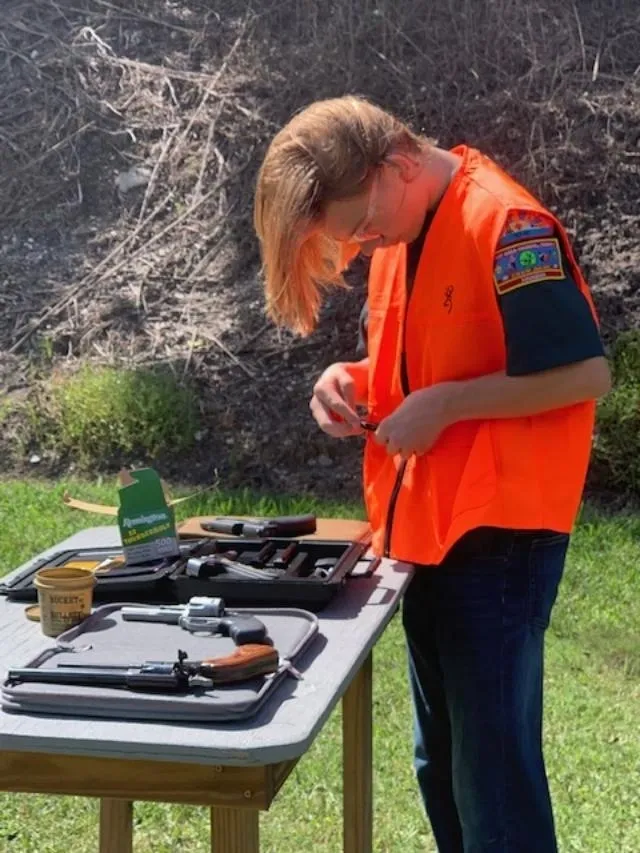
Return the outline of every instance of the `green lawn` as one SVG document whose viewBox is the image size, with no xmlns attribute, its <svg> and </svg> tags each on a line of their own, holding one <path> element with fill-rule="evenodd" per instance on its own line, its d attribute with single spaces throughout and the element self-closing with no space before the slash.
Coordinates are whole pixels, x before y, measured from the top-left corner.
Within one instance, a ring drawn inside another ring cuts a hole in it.
<svg viewBox="0 0 640 853">
<path fill-rule="evenodd" d="M 638 853 L 640 849 L 640 593 L 640 518 L 606 517 L 586 509 L 573 540 L 567 570 L 548 636 L 546 750 L 562 853 Z M 411 771 L 410 719 L 401 628 L 396 618 L 376 648 L 375 667 L 386 676 L 375 680 L 375 850 L 379 853 L 431 853 L 435 850 L 421 810 Z M 261 818 L 263 849 L 272 853 L 295 853 L 306 848 L 318 853 L 340 850 L 341 814 L 341 746 L 339 713 L 335 713 L 312 749 L 299 764 L 270 812 Z M 97 802 L 86 799 L 0 794 L 0 853 L 93 853 L 97 848 Z M 0 481 L 0 573 L 80 528 L 109 521 L 66 509 L 60 500 L 65 486 Z M 208 814 L 205 809 L 140 803 L 135 806 L 135 853 L 208 852 Z M 309 507 L 294 501 L 253 501 L 249 495 L 222 498 L 211 495 L 180 507 L 180 516 L 210 512 L 257 512 L 296 511 Z M 71 490 L 80 497 L 114 503 L 114 485 L 92 486 L 74 483 Z M 310 508 L 323 515 L 362 516 L 359 507 L 316 505 Z"/>
</svg>

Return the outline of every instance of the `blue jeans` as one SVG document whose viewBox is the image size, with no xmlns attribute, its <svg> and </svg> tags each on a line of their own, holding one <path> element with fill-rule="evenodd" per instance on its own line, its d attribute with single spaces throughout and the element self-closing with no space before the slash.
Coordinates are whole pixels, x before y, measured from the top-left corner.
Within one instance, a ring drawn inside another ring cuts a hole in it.
<svg viewBox="0 0 640 853">
<path fill-rule="evenodd" d="M 470 532 L 454 547 L 440 566 L 418 566 L 403 601 L 403 622 L 407 638 L 415 720 L 415 767 L 420 790 L 440 853 L 557 853 L 554 823 L 542 749 L 543 666 L 544 637 L 563 571 L 569 536 L 547 532 L 529 533 L 483 528 Z"/>
</svg>

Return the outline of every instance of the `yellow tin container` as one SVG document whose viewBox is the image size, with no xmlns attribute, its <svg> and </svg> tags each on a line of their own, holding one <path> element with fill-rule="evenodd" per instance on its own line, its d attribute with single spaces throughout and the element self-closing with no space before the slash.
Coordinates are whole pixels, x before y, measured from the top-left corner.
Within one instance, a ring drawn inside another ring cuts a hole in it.
<svg viewBox="0 0 640 853">
<path fill-rule="evenodd" d="M 93 571 L 80 568 L 59 567 L 55 568 L 42 569 L 35 574 L 34 583 L 38 593 L 38 603 L 40 611 L 40 621 L 43 634 L 54 637 L 77 624 L 90 615 L 92 607 L 93 591 L 96 581 Z"/>
</svg>

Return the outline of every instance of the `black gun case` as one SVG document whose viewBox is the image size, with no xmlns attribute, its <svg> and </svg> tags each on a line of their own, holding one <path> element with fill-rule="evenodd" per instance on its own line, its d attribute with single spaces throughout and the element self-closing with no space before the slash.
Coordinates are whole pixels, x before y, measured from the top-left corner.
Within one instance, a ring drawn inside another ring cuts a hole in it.
<svg viewBox="0 0 640 853">
<path fill-rule="evenodd" d="M 222 597 L 230 607 L 290 606 L 316 611 L 326 606 L 349 578 L 370 575 L 378 561 L 367 556 L 368 542 L 286 538 L 254 539 L 228 537 L 187 540 L 180 543 L 180 556 L 134 565 L 126 564 L 122 550 L 116 547 L 63 550 L 51 556 L 32 562 L 16 575 L 0 585 L 0 593 L 15 601 L 32 602 L 37 601 L 37 592 L 33 583 L 36 572 L 43 568 L 81 566 L 95 571 L 94 602 L 124 601 L 157 603 L 186 602 L 193 596 Z"/>
</svg>

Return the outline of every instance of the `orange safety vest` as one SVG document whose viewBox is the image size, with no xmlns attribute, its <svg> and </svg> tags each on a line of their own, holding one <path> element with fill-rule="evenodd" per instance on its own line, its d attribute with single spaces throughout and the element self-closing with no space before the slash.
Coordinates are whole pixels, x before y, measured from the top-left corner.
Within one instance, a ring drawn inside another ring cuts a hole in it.
<svg viewBox="0 0 640 853">
<path fill-rule="evenodd" d="M 409 387 L 412 391 L 447 381 L 464 380 L 505 370 L 506 356 L 503 327 L 494 280 L 494 254 L 510 209 L 542 213 L 554 221 L 574 278 L 595 313 L 586 282 L 576 264 L 569 241 L 560 223 L 533 197 L 480 152 L 462 145 L 451 150 L 463 160 L 442 198 L 427 233 L 408 306 L 406 302 L 406 244 L 375 250 L 369 274 L 368 354 L 369 360 L 368 418 L 378 422 L 393 412 L 405 398 L 401 381 L 401 361 L 404 349 Z M 438 564 L 456 541 L 473 527 L 490 526 L 522 530 L 547 529 L 570 533 L 579 507 L 591 448 L 596 403 L 591 401 L 528 417 L 458 422 L 445 430 L 429 453 L 410 457 L 404 466 L 399 456 L 392 457 L 369 435 L 366 442 L 363 476 L 366 508 L 373 531 L 375 553 L 418 564 Z"/>
</svg>

